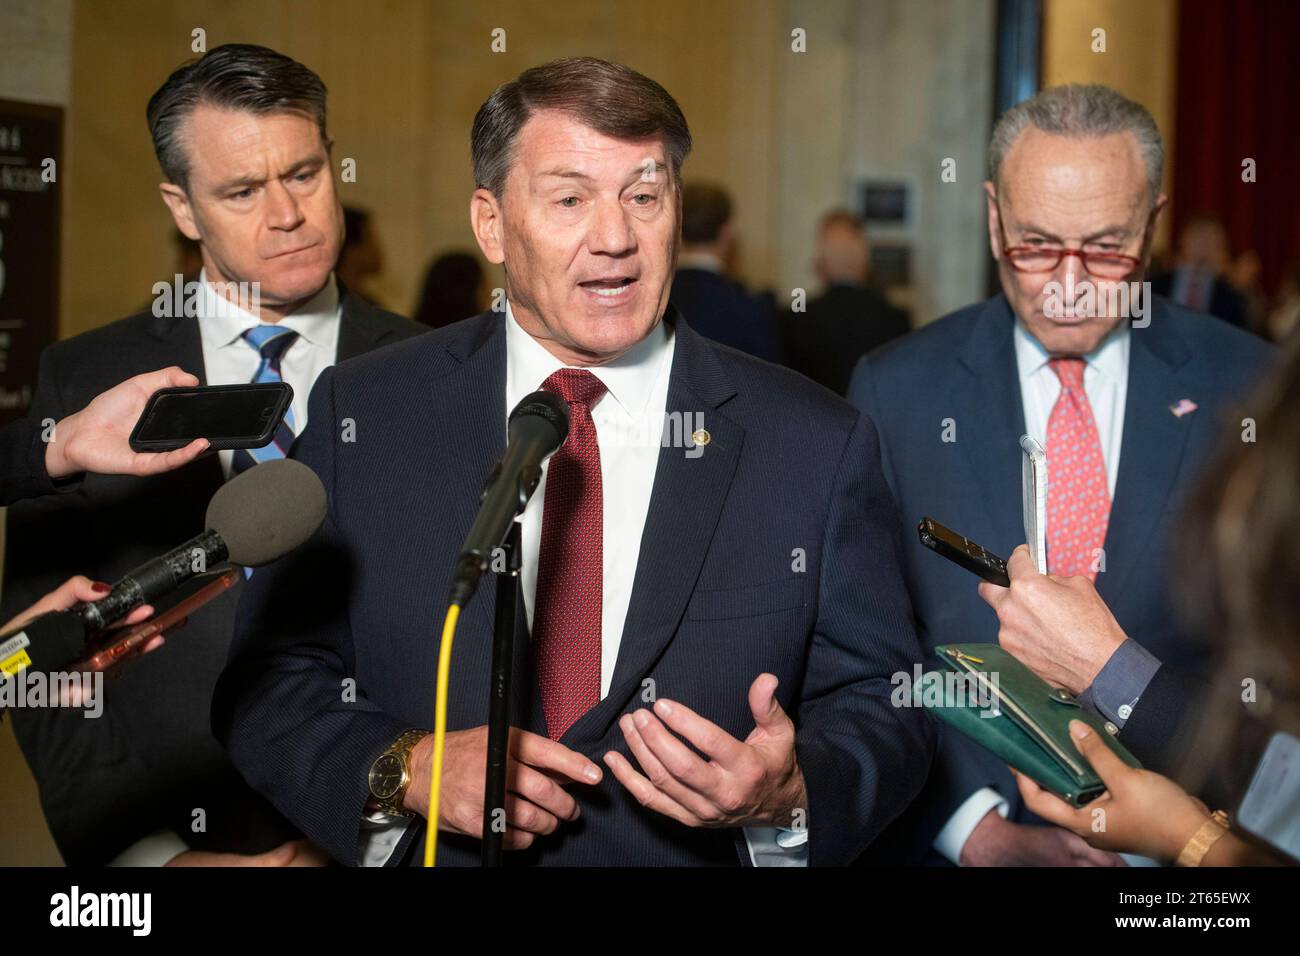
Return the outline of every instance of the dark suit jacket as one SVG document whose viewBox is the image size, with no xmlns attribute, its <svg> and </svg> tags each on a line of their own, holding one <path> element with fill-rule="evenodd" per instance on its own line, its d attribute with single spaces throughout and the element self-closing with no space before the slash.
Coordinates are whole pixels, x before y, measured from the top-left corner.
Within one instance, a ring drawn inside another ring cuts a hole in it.
<svg viewBox="0 0 1300 956">
<path fill-rule="evenodd" d="M 707 269 L 686 267 L 679 269 L 674 278 L 670 296 L 671 301 L 699 334 L 762 359 L 776 362 L 779 358 L 779 341 L 774 307 L 769 297 L 752 295 L 743 285 L 728 277 Z"/>
<path fill-rule="evenodd" d="M 17 738 L 35 777 L 48 823 L 66 863 L 95 865 L 106 862 L 144 835 L 170 824 L 194 848 L 238 852 L 268 850 L 292 830 L 241 781 L 209 730 L 210 694 L 227 655 L 239 590 L 237 586 L 201 610 L 157 652 L 148 654 L 105 683 L 103 716 L 85 720 L 80 711 L 52 709 L 14 711 Z M 224 479 L 215 453 L 171 473 L 147 478 L 90 475 L 54 494 L 10 508 L 1 620 L 7 619 L 77 572 L 108 583 L 203 531 L 207 504 Z M 42 355 L 32 417 L 58 419 L 85 406 L 97 394 L 131 376 L 175 364 L 206 381 L 197 319 L 162 319 L 143 312 L 48 347 Z M 343 294 L 338 353 L 343 359 L 424 331 L 423 327 Z M 195 809 L 205 810 L 207 832 L 192 832 L 191 821 Z"/>
<path fill-rule="evenodd" d="M 782 353 L 784 363 L 842 396 L 846 394 L 852 372 L 858 360 L 877 347 L 910 331 L 910 321 L 906 312 L 894 306 L 877 290 L 867 286 L 835 285 L 807 303 L 804 313 L 784 312 L 781 317 Z"/>
<path fill-rule="evenodd" d="M 42 429 L 39 420 L 27 417 L 5 425 L 0 430 L 0 505 L 7 506 L 21 499 L 51 493 L 56 489 L 45 468 L 44 461 L 46 446 L 41 440 Z"/>
<path fill-rule="evenodd" d="M 641 705 L 645 687 L 686 704 L 742 740 L 753 730 L 747 688 L 765 670 L 779 676 L 778 699 L 798 724 L 798 758 L 807 782 L 812 863 L 837 864 L 850 860 L 913 798 L 930 766 L 933 730 L 926 714 L 890 706 L 891 674 L 908 670 L 918 651 L 898 564 L 897 521 L 881 470 L 875 429 L 867 418 L 806 379 L 706 340 L 679 320 L 667 408 L 701 415 L 712 440 L 696 455 L 680 446 L 661 448 L 645 530 L 639 542 L 607 540 L 605 547 L 640 548 L 635 583 L 609 695 L 569 728 L 559 742 L 599 762 L 609 748 L 628 753 L 616 720 Z M 489 312 L 326 371 L 312 396 L 311 422 L 295 454 L 319 474 L 329 493 L 330 513 L 315 543 L 254 574 L 241 605 L 232 657 L 214 698 L 213 728 L 248 781 L 341 863 L 357 862 L 358 834 L 371 763 L 407 728 L 433 726 L 436 659 L 450 573 L 474 515 L 484 478 L 505 447 L 505 334 L 502 316 Z M 608 772 L 599 787 L 575 788 L 583 817 L 509 859 L 517 863 L 601 865 L 739 864 L 743 857 L 738 830 L 691 829 L 644 809 Z M 489 576 L 459 622 L 451 668 L 448 728 L 454 731 L 486 723 L 495 583 Z M 522 640 L 515 723 L 545 735 L 544 720 Z M 439 863 L 478 864 L 478 840 L 444 834 L 439 842 Z M 419 861 L 423 822 L 410 827 L 391 862 Z M 322 425 L 344 417 L 356 420 L 355 444 Z M 356 680 L 356 702 L 345 702 L 339 690 L 348 677 Z"/>
<path fill-rule="evenodd" d="M 1212 285 L 1208 306 L 1205 311 L 1239 328 L 1247 329 L 1247 304 L 1244 296 L 1239 292 L 1222 276 L 1216 276 Z M 1169 297 L 1172 293 L 1176 271 L 1156 275 L 1151 278 L 1152 292 L 1158 296 Z"/>
<path fill-rule="evenodd" d="M 939 320 L 863 359 L 855 372 L 849 399 L 878 422 L 887 477 L 899 500 L 905 540 L 904 566 L 924 649 L 955 642 L 996 642 L 997 616 L 978 596 L 975 577 L 920 545 L 914 526 L 925 514 L 1005 557 L 1024 540 L 1019 439 L 1025 427 L 1013 339 L 1014 317 L 1002 295 Z M 1196 673 L 1210 657 L 1205 647 L 1181 628 L 1168 594 L 1170 542 L 1181 500 L 1196 478 L 1217 437 L 1224 416 L 1249 389 L 1274 351 L 1257 339 L 1208 316 L 1195 314 L 1157 297 L 1149 327 L 1131 330 L 1129 376 L 1118 478 L 1105 542 L 1106 567 L 1096 586 L 1125 631 L 1169 665 Z M 1004 763 L 978 746 L 944 730 L 935 774 L 909 820 L 914 838 L 906 841 L 912 849 L 927 848 L 952 813 L 976 789 L 992 786 L 1011 802 L 1014 819 L 1021 812 L 1019 794 Z M 1177 418 L 1169 408 L 1185 398 L 1198 404 L 1196 411 Z M 955 421 L 956 441 L 941 440 L 944 419 Z M 1141 702 L 1130 721 L 1140 737 L 1145 719 Z"/>
</svg>

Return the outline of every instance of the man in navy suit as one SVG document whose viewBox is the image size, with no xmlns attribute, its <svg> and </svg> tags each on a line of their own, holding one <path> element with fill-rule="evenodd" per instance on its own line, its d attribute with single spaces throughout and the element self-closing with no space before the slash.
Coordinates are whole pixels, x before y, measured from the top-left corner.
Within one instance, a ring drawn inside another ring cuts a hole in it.
<svg viewBox="0 0 1300 956">
<path fill-rule="evenodd" d="M 474 121 L 472 227 L 487 259 L 506 268 L 507 314 L 487 313 L 325 372 L 312 395 L 311 425 L 295 451 L 325 482 L 331 505 L 322 533 L 303 550 L 253 575 L 213 710 L 214 729 L 249 782 L 341 863 L 370 865 L 414 863 L 430 784 L 436 657 L 447 583 L 476 510 L 482 481 L 504 448 L 507 410 L 541 386 L 569 403 L 572 427 L 522 516 L 522 618 L 504 843 L 512 862 L 567 865 L 793 865 L 849 863 L 917 793 L 932 761 L 933 728 L 923 711 L 891 705 L 891 684 L 920 657 L 899 565 L 898 526 L 870 419 L 803 378 L 702 338 L 667 304 L 680 233 L 680 172 L 691 138 L 677 103 L 657 83 L 618 64 L 578 57 L 533 68 L 491 94 Z M 483 801 L 494 581 L 462 615 L 454 647 L 439 820 L 439 863 L 477 863 Z"/>
<path fill-rule="evenodd" d="M 1087 682 L 1080 701 L 1098 712 L 1120 739 L 1140 731 L 1141 698 L 1163 662 L 1177 669 L 1204 662 L 1204 649 L 1179 627 L 1166 591 L 1168 547 L 1180 500 L 1210 451 L 1222 415 L 1249 387 L 1270 355 L 1268 347 L 1226 324 L 1135 292 L 1149 261 L 1151 236 L 1167 198 L 1159 192 L 1163 151 L 1156 125 L 1143 107 L 1100 85 L 1049 88 L 1004 114 L 993 131 L 986 194 L 991 245 L 1003 294 L 952 314 L 866 357 L 855 371 L 849 398 L 878 424 L 887 479 L 896 493 L 905 538 L 904 567 L 923 645 L 998 640 L 998 618 L 981 600 L 972 576 L 920 546 L 913 527 L 926 514 L 1004 557 L 1025 541 L 1021 502 L 1021 434 L 1043 442 L 1048 458 L 1047 560 L 1049 573 L 1090 577 L 1130 639 Z M 1117 864 L 1063 829 L 1029 824 L 1006 764 L 963 737 L 942 731 L 937 766 L 920 800 L 873 851 L 968 864 Z"/>
</svg>

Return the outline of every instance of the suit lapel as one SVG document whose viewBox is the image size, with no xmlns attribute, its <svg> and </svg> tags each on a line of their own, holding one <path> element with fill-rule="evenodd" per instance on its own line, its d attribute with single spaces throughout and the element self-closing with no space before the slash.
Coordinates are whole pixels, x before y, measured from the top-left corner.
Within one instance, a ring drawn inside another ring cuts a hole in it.
<svg viewBox="0 0 1300 956">
<path fill-rule="evenodd" d="M 1172 325 L 1172 319 L 1162 300 L 1156 299 L 1150 326 L 1130 331 L 1130 353 L 1119 471 L 1105 541 L 1106 572 L 1098 575 L 1097 588 L 1108 601 L 1119 595 L 1127 578 L 1131 575 L 1162 512 L 1180 468 L 1193 420 L 1192 416 L 1176 417 L 1170 409 L 1181 399 L 1191 397 L 1178 371 L 1191 355 Z"/>
<path fill-rule="evenodd" d="M 473 493 L 451 494 L 447 503 L 449 525 L 457 530 L 454 539 L 463 541 L 478 511 L 479 495 L 490 471 L 506 449 L 505 379 L 506 368 L 504 315 L 489 311 L 467 324 L 466 334 L 448 343 L 446 349 L 460 366 L 433 382 L 435 418 L 439 420 L 430 440 L 430 447 L 447 450 L 443 460 L 452 470 L 446 488 L 471 489 Z M 475 600 L 491 634 L 497 574 L 489 573 L 482 576 Z"/>
<path fill-rule="evenodd" d="M 391 335 L 391 331 L 376 319 L 374 307 L 340 285 L 340 321 L 336 357 L 336 363 L 359 356 L 376 348 Z"/>
<path fill-rule="evenodd" d="M 680 416 L 686 436 L 701 426 L 710 433 L 708 444 L 698 448 L 662 447 L 641 542 L 633 590 L 608 696 L 570 727 L 561 741 L 597 740 L 624 707 L 627 699 L 674 638 L 708 551 L 740 456 L 745 433 L 741 426 L 717 410 L 736 393 L 723 372 L 714 348 L 678 318 L 676 325 L 676 341 L 666 411 Z M 612 545 L 626 547 L 627 541 Z"/>
<path fill-rule="evenodd" d="M 1024 432 L 1024 414 L 1013 337 L 1015 319 L 1005 298 L 999 295 L 986 303 L 959 355 L 963 371 L 951 389 L 951 406 L 956 423 L 956 444 L 963 449 L 972 466 L 978 486 L 970 491 L 982 500 L 993 534 L 984 544 L 991 549 L 1011 549 L 1024 541 L 1021 484 L 1021 455 L 1019 441 Z M 979 535 L 979 529 L 953 528 L 961 534 Z M 945 516 L 935 513 L 935 519 L 946 525 Z"/>
</svg>

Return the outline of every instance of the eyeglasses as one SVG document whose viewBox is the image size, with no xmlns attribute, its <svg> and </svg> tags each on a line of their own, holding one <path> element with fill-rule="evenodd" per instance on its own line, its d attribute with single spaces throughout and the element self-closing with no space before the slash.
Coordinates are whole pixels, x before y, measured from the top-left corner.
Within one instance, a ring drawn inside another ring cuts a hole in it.
<svg viewBox="0 0 1300 956">
<path fill-rule="evenodd" d="M 1095 278 L 1113 280 L 1124 279 L 1142 266 L 1142 258 L 1108 251 L 1088 251 L 1057 246 L 1024 245 L 1008 247 L 1001 210 L 998 206 L 998 222 L 1003 254 L 1016 271 L 1027 274 L 1044 274 L 1054 272 L 1066 257 L 1074 256 L 1079 258 L 1086 272 Z M 1154 218 L 1154 209 L 1144 231 L 1143 248 L 1147 243 Z"/>
</svg>

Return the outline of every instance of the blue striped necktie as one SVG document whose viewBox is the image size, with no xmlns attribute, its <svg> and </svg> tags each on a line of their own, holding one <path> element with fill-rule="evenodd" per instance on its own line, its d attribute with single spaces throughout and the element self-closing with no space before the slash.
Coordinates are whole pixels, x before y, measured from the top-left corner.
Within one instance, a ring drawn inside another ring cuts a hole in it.
<svg viewBox="0 0 1300 956">
<path fill-rule="evenodd" d="M 257 371 L 251 381 L 255 383 L 282 382 L 280 366 L 281 360 L 298 336 L 297 331 L 277 325 L 261 324 L 243 333 L 243 339 L 261 355 L 261 361 Z M 232 477 L 263 461 L 285 458 L 291 449 L 296 436 L 293 411 L 290 407 L 277 427 L 272 443 L 257 449 L 239 449 L 234 452 L 232 463 Z"/>
</svg>

